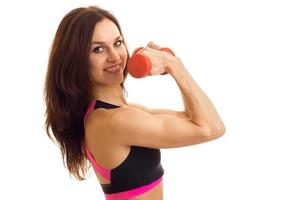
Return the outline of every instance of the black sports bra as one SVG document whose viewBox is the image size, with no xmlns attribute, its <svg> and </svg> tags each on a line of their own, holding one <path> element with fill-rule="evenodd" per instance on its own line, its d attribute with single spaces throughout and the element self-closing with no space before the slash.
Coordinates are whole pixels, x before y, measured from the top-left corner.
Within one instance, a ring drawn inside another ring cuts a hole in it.
<svg viewBox="0 0 300 200">
<path fill-rule="evenodd" d="M 101 184 L 102 189 L 107 199 L 115 200 L 124 199 L 128 199 L 146 192 L 150 190 L 162 181 L 162 177 L 164 173 L 164 170 L 161 164 L 161 157 L 160 150 L 158 149 L 136 146 L 131 146 L 130 151 L 126 159 L 118 166 L 112 169 L 106 169 L 100 166 L 96 161 L 86 146 L 86 150 L 87 156 L 93 167 L 96 172 L 100 175 L 111 182 L 108 184 Z M 95 109 L 100 108 L 113 109 L 121 107 L 100 100 L 96 100 L 91 102 L 85 116 L 85 120 L 87 115 Z"/>
</svg>

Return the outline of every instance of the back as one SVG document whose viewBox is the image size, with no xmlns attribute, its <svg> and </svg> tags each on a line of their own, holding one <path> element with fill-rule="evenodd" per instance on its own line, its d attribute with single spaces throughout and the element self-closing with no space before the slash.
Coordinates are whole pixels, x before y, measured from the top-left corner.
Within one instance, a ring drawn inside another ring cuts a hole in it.
<svg viewBox="0 0 300 200">
<path fill-rule="evenodd" d="M 164 172 L 160 162 L 161 158 L 160 151 L 159 149 L 135 146 L 130 146 L 130 150 L 126 157 L 119 165 L 112 168 L 102 167 L 89 149 L 90 146 L 97 144 L 97 142 L 89 141 L 89 138 L 86 133 L 86 150 L 87 156 L 91 163 L 96 173 L 100 176 L 107 180 L 106 184 L 101 184 L 102 189 L 105 194 L 107 199 L 118 199 L 131 198 L 142 194 L 152 189 L 162 181 L 162 176 Z M 120 107 L 109 103 L 98 100 L 91 102 L 85 117 L 85 123 L 88 116 L 93 110 L 102 108 L 107 109 L 115 109 Z M 93 146 L 94 152 L 98 155 L 103 154 L 103 152 L 99 153 L 99 149 L 98 152 Z M 103 134 L 99 134 L 99 135 L 103 136 Z"/>
</svg>

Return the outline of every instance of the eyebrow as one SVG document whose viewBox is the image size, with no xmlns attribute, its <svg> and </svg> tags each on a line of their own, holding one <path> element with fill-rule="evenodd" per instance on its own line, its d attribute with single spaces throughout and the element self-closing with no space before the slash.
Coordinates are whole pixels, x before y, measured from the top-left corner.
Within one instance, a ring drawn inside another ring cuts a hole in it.
<svg viewBox="0 0 300 200">
<path fill-rule="evenodd" d="M 94 41 L 90 44 L 105 44 L 105 42 L 101 41 Z M 122 38 L 121 34 L 120 36 L 117 37 L 114 41 L 118 40 Z"/>
</svg>

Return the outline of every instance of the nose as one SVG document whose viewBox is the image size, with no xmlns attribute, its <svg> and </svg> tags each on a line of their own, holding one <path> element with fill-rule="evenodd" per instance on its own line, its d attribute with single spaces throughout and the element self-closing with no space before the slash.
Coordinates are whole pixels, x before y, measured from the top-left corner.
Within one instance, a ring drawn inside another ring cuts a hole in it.
<svg viewBox="0 0 300 200">
<path fill-rule="evenodd" d="M 118 51 L 114 49 L 110 49 L 109 51 L 108 60 L 110 62 L 117 62 L 115 61 L 119 60 L 120 57 Z"/>
</svg>

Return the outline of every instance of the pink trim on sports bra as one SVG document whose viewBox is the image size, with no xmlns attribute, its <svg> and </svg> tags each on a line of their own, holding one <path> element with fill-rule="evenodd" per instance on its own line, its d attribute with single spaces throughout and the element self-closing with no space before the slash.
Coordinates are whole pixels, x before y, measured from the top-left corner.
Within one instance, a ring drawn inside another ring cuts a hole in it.
<svg viewBox="0 0 300 200">
<path fill-rule="evenodd" d="M 96 100 L 95 100 L 91 102 L 90 103 L 85 114 L 84 119 L 84 127 L 85 125 L 86 119 L 89 113 L 93 111 L 94 109 L 95 103 L 96 105 Z"/>
<path fill-rule="evenodd" d="M 105 178 L 110 181 L 111 173 L 111 171 L 110 170 L 100 166 L 96 161 L 94 157 L 90 151 L 89 151 L 87 147 L 85 147 L 86 152 L 87 156 L 93 167 L 99 174 Z M 93 111 L 96 103 L 96 99 L 89 104 L 87 111 L 84 117 L 84 127 L 88 114 Z"/>
<path fill-rule="evenodd" d="M 160 178 L 153 182 L 147 185 L 142 186 L 134 189 L 122 192 L 111 194 L 105 194 L 106 200 L 127 200 L 131 198 L 135 197 L 144 193 L 148 191 L 156 186 L 162 181 L 163 177 L 162 175 Z"/>
<path fill-rule="evenodd" d="M 108 180 L 110 181 L 111 179 L 111 170 L 105 168 L 100 166 L 96 161 L 94 157 L 88 149 L 86 146 L 86 150 L 87 156 L 92 165 L 96 172 L 97 172 L 102 176 Z"/>
</svg>

